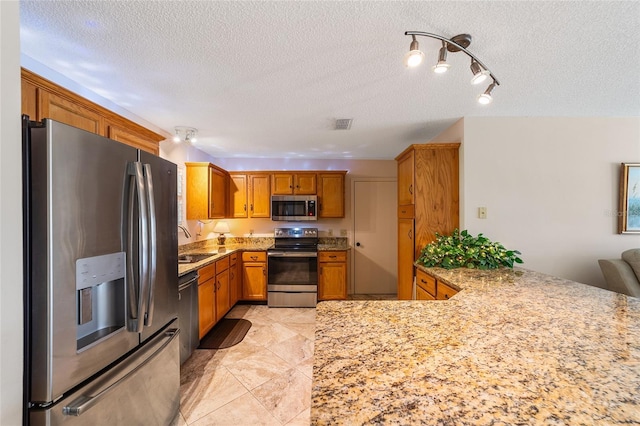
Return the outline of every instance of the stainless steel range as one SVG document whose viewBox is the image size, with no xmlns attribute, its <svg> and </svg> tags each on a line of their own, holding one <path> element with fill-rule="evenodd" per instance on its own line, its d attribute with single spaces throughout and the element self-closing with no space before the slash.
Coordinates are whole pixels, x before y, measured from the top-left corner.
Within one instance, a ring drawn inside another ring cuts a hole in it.
<svg viewBox="0 0 640 426">
<path fill-rule="evenodd" d="M 275 245 L 267 250 L 268 260 L 268 307 L 315 307 L 317 302 L 318 267 L 317 262 L 318 228 L 276 228 L 274 233 Z"/>
</svg>

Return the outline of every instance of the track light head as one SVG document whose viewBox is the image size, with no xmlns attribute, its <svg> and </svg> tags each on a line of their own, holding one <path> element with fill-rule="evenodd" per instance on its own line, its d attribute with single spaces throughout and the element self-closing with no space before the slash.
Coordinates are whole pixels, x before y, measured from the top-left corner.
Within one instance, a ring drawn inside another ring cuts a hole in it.
<svg viewBox="0 0 640 426">
<path fill-rule="evenodd" d="M 472 78 L 471 83 L 475 85 L 484 82 L 488 77 L 490 73 L 482 67 L 479 63 L 472 59 L 470 68 L 473 74 Z"/>
<path fill-rule="evenodd" d="M 494 88 L 495 88 L 496 84 L 495 82 L 492 82 L 485 91 L 484 93 L 478 96 L 478 102 L 483 105 L 484 105 L 488 104 L 492 102 L 492 97 L 491 93 Z"/>
<path fill-rule="evenodd" d="M 193 143 L 197 142 L 196 135 L 197 137 L 197 129 L 191 127 L 181 126 L 175 126 L 175 135 L 173 139 L 174 142 L 179 143 L 183 141 L 189 143 L 189 142 Z"/>
<path fill-rule="evenodd" d="M 423 62 L 424 58 L 424 53 L 419 50 L 419 46 L 418 42 L 413 35 L 413 39 L 410 45 L 410 50 L 405 56 L 404 63 L 405 61 L 405 66 L 410 67 L 415 67 L 419 65 Z"/>
<path fill-rule="evenodd" d="M 445 43 L 443 41 L 443 45 L 441 48 L 439 52 L 439 58 L 437 64 L 433 67 L 433 71 L 440 74 L 445 72 L 449 69 L 450 65 L 446 62 L 447 52 L 447 48 Z"/>
</svg>

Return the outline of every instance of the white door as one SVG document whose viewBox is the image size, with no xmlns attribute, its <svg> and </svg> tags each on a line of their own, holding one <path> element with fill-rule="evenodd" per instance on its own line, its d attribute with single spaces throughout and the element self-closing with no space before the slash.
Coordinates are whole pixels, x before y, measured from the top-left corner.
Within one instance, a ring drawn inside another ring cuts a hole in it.
<svg viewBox="0 0 640 426">
<path fill-rule="evenodd" d="M 397 181 L 354 181 L 354 192 L 354 294 L 393 294 L 397 292 Z"/>
</svg>

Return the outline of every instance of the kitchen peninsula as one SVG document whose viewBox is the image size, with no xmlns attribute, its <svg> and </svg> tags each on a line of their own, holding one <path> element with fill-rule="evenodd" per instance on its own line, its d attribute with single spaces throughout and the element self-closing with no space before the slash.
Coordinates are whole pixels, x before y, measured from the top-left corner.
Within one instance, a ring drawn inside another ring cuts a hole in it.
<svg viewBox="0 0 640 426">
<path fill-rule="evenodd" d="M 426 268 L 426 272 L 460 291 L 448 301 L 357 301 L 321 302 L 317 308 L 311 418 L 314 424 L 640 424 L 640 300 L 586 285 L 523 269 L 490 271 Z"/>
</svg>

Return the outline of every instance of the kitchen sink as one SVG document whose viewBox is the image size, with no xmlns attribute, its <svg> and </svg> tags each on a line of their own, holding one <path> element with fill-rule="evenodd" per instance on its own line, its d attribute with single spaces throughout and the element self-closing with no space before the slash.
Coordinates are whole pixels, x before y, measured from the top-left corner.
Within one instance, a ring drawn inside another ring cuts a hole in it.
<svg viewBox="0 0 640 426">
<path fill-rule="evenodd" d="M 195 253 L 179 255 L 178 258 L 178 264 L 186 264 L 199 262 L 203 260 L 211 257 L 217 254 L 217 252 L 212 252 L 208 253 Z"/>
</svg>

